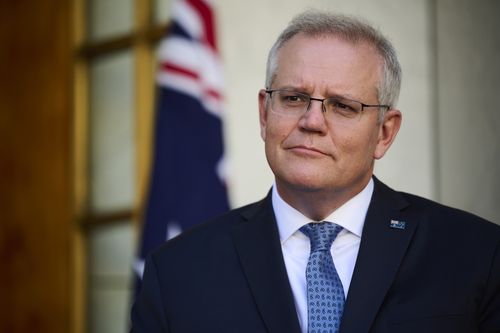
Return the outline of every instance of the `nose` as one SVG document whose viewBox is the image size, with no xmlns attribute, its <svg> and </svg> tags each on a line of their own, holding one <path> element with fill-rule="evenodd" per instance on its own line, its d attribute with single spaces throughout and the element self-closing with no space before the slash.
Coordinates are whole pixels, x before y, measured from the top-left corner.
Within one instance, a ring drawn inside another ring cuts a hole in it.
<svg viewBox="0 0 500 333">
<path fill-rule="evenodd" d="M 327 128 L 326 119 L 323 110 L 323 106 L 322 101 L 318 100 L 311 100 L 308 110 L 303 114 L 299 121 L 299 126 L 303 131 L 317 132 L 321 134 L 326 134 Z"/>
</svg>

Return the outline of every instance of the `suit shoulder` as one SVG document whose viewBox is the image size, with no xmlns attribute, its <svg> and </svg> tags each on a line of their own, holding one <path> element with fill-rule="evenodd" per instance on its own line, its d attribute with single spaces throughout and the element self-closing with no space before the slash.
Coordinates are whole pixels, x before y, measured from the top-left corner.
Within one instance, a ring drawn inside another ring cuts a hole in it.
<svg viewBox="0 0 500 333">
<path fill-rule="evenodd" d="M 165 242 L 151 254 L 154 256 L 161 256 L 165 253 L 176 253 L 180 251 L 186 253 L 213 246 L 222 246 L 231 240 L 231 231 L 233 226 L 238 224 L 247 219 L 258 211 L 266 199 L 246 205 L 229 211 L 214 218 L 184 231 L 176 237 Z"/>
<path fill-rule="evenodd" d="M 490 233 L 500 239 L 500 226 L 494 223 L 472 213 L 456 208 L 445 205 L 413 194 L 402 192 L 398 192 L 403 196 L 410 205 L 406 208 L 409 212 L 418 212 L 422 214 L 426 217 L 424 220 L 429 221 L 429 223 L 440 225 L 447 228 L 463 228 L 478 232 Z"/>
</svg>

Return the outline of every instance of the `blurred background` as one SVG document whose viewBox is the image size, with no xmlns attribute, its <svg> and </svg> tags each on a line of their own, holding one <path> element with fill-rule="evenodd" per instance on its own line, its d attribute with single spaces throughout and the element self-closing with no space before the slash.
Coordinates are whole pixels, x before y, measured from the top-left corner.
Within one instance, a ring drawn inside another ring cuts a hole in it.
<svg viewBox="0 0 500 333">
<path fill-rule="evenodd" d="M 134 288 L 132 266 L 138 244 L 149 183 L 154 125 L 156 53 L 160 40 L 169 29 L 171 0 L 0 0 L 0 264 L 0 332 L 107 332 L 127 332 L 131 296 Z M 398 50 L 403 69 L 403 83 L 399 106 L 403 114 L 403 125 L 396 141 L 386 157 L 376 165 L 376 175 L 390 186 L 464 209 L 499 223 L 500 181 L 500 117 L 498 96 L 500 92 L 500 2 L 495 0 L 255 0 L 249 1 L 213 0 L 217 33 L 225 80 L 224 137 L 228 174 L 228 190 L 231 206 L 235 207 L 263 198 L 272 183 L 272 175 L 266 164 L 258 127 L 257 91 L 264 86 L 265 63 L 268 50 L 279 33 L 293 15 L 306 8 L 328 9 L 363 16 L 386 34 Z"/>
</svg>

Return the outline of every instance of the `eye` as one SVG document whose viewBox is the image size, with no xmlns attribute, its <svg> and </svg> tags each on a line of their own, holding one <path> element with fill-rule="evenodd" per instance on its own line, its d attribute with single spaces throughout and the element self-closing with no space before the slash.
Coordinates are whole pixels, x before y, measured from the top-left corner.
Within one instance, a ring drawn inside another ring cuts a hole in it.
<svg viewBox="0 0 500 333">
<path fill-rule="evenodd" d="M 361 107 L 357 102 L 353 101 L 335 98 L 329 99 L 327 104 L 328 110 L 345 117 L 354 117 L 360 113 Z"/>
<path fill-rule="evenodd" d="M 337 101 L 335 104 L 335 108 L 341 111 L 352 112 L 356 110 L 351 106 L 340 101 Z"/>
<path fill-rule="evenodd" d="M 288 107 L 303 106 L 308 104 L 308 97 L 305 95 L 298 93 L 287 91 L 279 91 L 278 94 L 281 105 Z"/>
<path fill-rule="evenodd" d="M 291 102 L 300 102 L 301 100 L 300 96 L 296 95 L 289 95 L 285 96 L 286 101 Z"/>
</svg>

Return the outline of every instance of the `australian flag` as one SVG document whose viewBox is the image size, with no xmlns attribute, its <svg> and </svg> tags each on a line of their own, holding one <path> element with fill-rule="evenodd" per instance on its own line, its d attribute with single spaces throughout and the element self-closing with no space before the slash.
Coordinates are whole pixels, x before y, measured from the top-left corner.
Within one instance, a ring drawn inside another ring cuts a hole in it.
<svg viewBox="0 0 500 333">
<path fill-rule="evenodd" d="M 216 46 L 214 19 L 213 12 L 209 1 L 195 0 L 173 1 L 173 18 L 167 36 L 162 42 L 159 49 L 159 68 L 157 76 L 158 91 L 157 98 L 155 144 L 152 172 L 139 257 L 134 269 L 141 278 L 145 259 L 149 252 L 166 240 L 178 235 L 181 231 L 230 209 L 224 181 L 225 175 L 221 116 L 222 112 L 222 84 L 221 65 Z"/>
</svg>

